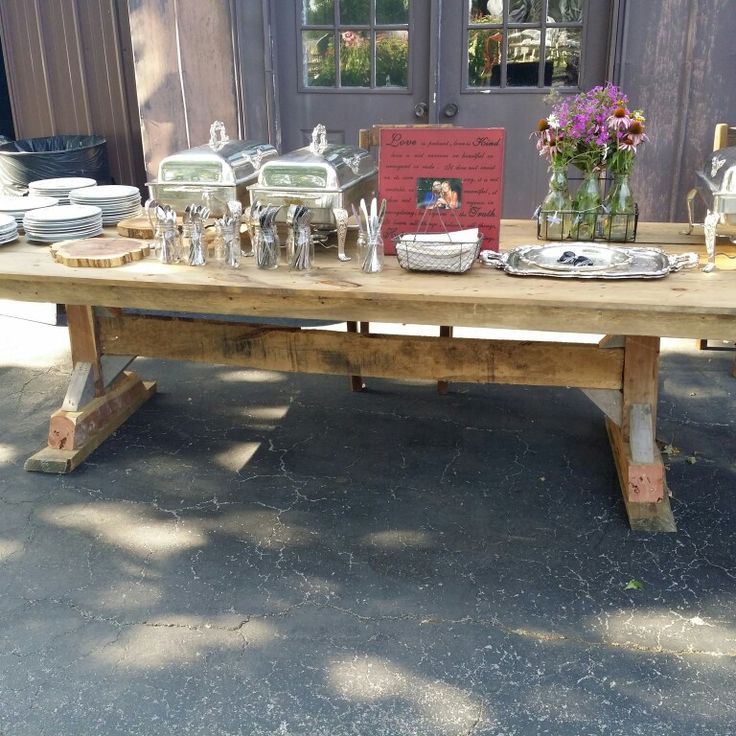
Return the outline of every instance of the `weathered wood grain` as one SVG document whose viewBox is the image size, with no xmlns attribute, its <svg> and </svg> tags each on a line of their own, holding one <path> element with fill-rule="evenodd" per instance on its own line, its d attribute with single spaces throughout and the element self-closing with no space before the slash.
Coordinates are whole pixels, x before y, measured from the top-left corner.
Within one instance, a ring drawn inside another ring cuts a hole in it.
<svg viewBox="0 0 736 736">
<path fill-rule="evenodd" d="M 281 371 L 454 381 L 560 386 L 577 385 L 582 387 L 616 389 L 622 386 L 623 356 L 622 350 L 599 350 L 595 345 L 461 339 L 316 331 L 209 321 L 130 315 L 117 318 L 99 318 L 98 325 L 100 344 L 105 354 L 132 353 L 161 358 L 228 364 Z"/>
</svg>

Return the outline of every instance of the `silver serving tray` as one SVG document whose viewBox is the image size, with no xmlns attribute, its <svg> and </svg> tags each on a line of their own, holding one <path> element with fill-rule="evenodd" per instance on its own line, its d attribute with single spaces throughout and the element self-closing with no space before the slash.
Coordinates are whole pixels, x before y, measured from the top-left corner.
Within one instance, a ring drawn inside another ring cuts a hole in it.
<svg viewBox="0 0 736 736">
<path fill-rule="evenodd" d="M 698 256 L 695 252 L 678 255 L 668 254 L 656 248 L 631 247 L 627 248 L 570 242 L 558 245 L 525 245 L 503 253 L 484 251 L 480 256 L 482 262 L 486 265 L 500 269 L 511 275 L 526 276 L 542 276 L 560 278 L 605 279 L 651 279 L 662 278 L 671 272 L 698 265 Z M 577 266 L 559 262 L 559 258 L 566 250 L 588 257 L 594 264 Z"/>
<path fill-rule="evenodd" d="M 531 246 L 518 256 L 526 265 L 566 273 L 579 268 L 581 273 L 603 272 L 616 271 L 630 266 L 633 260 L 633 255 L 628 251 L 621 248 L 581 242 L 572 242 L 541 246 Z M 576 267 L 560 260 L 566 253 L 587 258 L 591 262 L 589 265 Z"/>
</svg>

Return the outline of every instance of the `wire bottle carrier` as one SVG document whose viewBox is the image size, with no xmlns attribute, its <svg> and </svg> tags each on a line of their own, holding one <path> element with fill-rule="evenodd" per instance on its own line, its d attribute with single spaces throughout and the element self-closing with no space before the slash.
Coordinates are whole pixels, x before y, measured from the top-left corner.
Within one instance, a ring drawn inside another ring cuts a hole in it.
<svg viewBox="0 0 736 736">
<path fill-rule="evenodd" d="M 478 258 L 483 238 L 483 234 L 476 228 L 462 230 L 457 214 L 452 210 L 427 207 L 423 213 L 418 225 L 417 232 L 399 235 L 393 238 L 397 257 L 401 268 L 412 271 L 435 271 L 455 273 L 463 273 L 470 269 L 474 261 Z M 449 232 L 444 215 L 447 211 L 451 213 L 459 230 Z M 442 226 L 442 232 L 428 232 L 436 218 Z"/>
</svg>

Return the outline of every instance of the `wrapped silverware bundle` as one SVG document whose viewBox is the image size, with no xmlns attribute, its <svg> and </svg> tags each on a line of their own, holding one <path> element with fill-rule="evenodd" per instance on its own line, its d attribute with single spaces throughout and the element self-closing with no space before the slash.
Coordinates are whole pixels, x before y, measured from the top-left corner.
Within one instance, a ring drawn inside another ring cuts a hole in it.
<svg viewBox="0 0 736 736">
<path fill-rule="evenodd" d="M 153 245 L 152 249 L 157 258 L 163 263 L 169 264 L 178 263 L 181 259 L 178 238 L 176 211 L 166 204 L 160 203 L 155 200 L 147 200 L 145 209 L 154 234 Z"/>
<path fill-rule="evenodd" d="M 314 242 L 312 238 L 311 225 L 313 214 L 308 207 L 301 205 L 290 205 L 287 212 L 287 224 L 289 228 L 287 247 L 287 258 L 290 270 L 307 271 L 314 266 Z"/>
<path fill-rule="evenodd" d="M 384 258 L 384 246 L 381 231 L 386 212 L 386 200 L 383 199 L 379 209 L 376 198 L 373 198 L 370 205 L 370 212 L 364 199 L 360 199 L 360 212 L 362 220 L 354 206 L 352 207 L 354 217 L 359 227 L 358 246 L 360 267 L 362 271 L 368 273 L 376 273 L 382 271 Z"/>
<path fill-rule="evenodd" d="M 235 269 L 239 268 L 240 262 L 240 239 L 239 235 L 240 219 L 229 213 L 220 218 L 215 221 L 216 234 L 215 249 L 215 260 L 223 265 L 227 268 Z"/>
<path fill-rule="evenodd" d="M 211 211 L 205 205 L 193 204 L 185 208 L 182 224 L 182 253 L 187 253 L 186 247 L 188 244 L 188 252 L 187 263 L 192 266 L 204 266 L 207 261 L 207 254 L 204 242 L 204 231 L 205 223 Z"/>
<path fill-rule="evenodd" d="M 276 217 L 282 206 L 266 205 L 256 202 L 251 209 L 251 219 L 253 223 L 253 248 L 257 267 L 263 269 L 274 269 L 278 267 L 279 253 L 279 240 L 276 228 Z"/>
</svg>

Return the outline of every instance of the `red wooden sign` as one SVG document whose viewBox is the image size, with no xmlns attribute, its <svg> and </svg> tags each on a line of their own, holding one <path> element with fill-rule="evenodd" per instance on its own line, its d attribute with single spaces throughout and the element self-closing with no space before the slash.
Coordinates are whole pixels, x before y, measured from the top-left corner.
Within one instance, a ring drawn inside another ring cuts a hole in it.
<svg viewBox="0 0 736 736">
<path fill-rule="evenodd" d="M 504 130 L 496 128 L 440 128 L 410 127 L 380 128 L 379 167 L 379 197 L 387 199 L 387 212 L 382 231 L 387 253 L 395 253 L 392 237 L 405 233 L 450 231 L 478 227 L 484 236 L 482 248 L 498 250 L 502 196 L 504 148 Z"/>
</svg>

